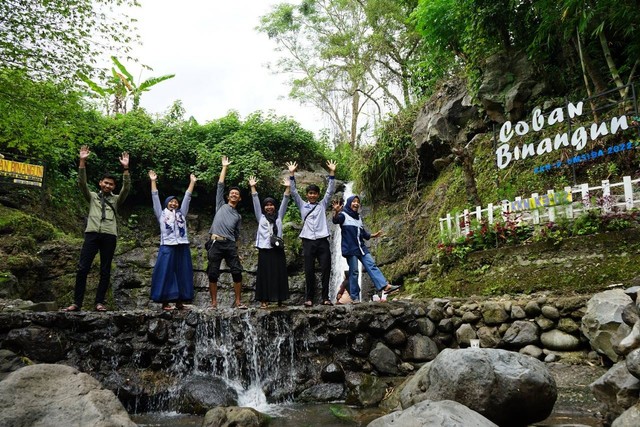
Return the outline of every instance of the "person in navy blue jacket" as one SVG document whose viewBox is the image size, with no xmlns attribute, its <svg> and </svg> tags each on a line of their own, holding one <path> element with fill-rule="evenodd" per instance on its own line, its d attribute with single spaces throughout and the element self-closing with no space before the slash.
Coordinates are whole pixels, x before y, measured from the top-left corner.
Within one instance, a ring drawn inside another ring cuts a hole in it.
<svg viewBox="0 0 640 427">
<path fill-rule="evenodd" d="M 386 296 L 392 292 L 398 290 L 399 286 L 391 285 L 377 266 L 364 241 L 382 236 L 382 230 L 372 234 L 365 230 L 359 211 L 361 206 L 359 196 L 355 195 L 348 198 L 344 206 L 338 201 L 332 201 L 334 214 L 332 222 L 341 226 L 341 246 L 342 256 L 346 258 L 349 269 L 349 295 L 354 303 L 360 302 L 360 288 L 358 284 L 358 261 L 360 261 L 369 275 L 377 291 L 381 292 L 381 299 L 386 301 Z"/>
</svg>

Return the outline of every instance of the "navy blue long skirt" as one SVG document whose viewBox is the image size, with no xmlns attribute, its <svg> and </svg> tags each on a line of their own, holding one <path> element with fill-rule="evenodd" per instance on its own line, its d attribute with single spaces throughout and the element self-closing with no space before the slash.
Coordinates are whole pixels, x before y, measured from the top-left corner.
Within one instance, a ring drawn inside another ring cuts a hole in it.
<svg viewBox="0 0 640 427">
<path fill-rule="evenodd" d="M 155 302 L 161 303 L 175 301 L 183 302 L 192 300 L 194 296 L 193 271 L 192 262 L 189 244 L 180 244 L 178 245 L 161 245 L 158 252 L 158 256 L 155 264 L 152 276 L 151 293 L 151 299 Z"/>
</svg>

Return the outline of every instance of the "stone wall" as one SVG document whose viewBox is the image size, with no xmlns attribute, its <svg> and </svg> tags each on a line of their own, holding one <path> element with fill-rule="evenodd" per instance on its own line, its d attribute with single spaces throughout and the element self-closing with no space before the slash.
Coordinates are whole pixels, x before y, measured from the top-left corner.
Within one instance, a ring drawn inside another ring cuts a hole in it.
<svg viewBox="0 0 640 427">
<path fill-rule="evenodd" d="M 246 389 L 251 385 L 259 385 L 269 400 L 279 401 L 289 397 L 315 401 L 345 399 L 357 404 L 376 404 L 385 396 L 367 403 L 358 394 L 364 380 L 386 379 L 380 384 L 383 388 L 410 374 L 445 348 L 467 347 L 472 339 L 479 339 L 481 347 L 502 348 L 527 354 L 548 361 L 566 357 L 586 357 L 591 350 L 580 331 L 580 322 L 588 297 L 557 298 L 538 296 L 483 300 L 479 299 L 459 300 L 401 301 L 306 309 L 295 307 L 265 310 L 219 310 L 163 313 L 140 311 L 98 313 L 0 312 L 0 343 L 6 363 L 11 362 L 10 353 L 37 363 L 60 363 L 73 366 L 96 377 L 108 388 L 116 392 L 125 405 L 143 410 L 172 407 L 171 399 L 178 399 L 180 385 L 193 377 L 217 377 Z"/>
</svg>

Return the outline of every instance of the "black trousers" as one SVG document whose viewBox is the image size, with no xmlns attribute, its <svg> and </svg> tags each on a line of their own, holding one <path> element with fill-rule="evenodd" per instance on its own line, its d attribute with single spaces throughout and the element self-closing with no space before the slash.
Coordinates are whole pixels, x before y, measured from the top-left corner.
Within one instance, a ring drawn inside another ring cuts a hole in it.
<svg viewBox="0 0 640 427">
<path fill-rule="evenodd" d="M 329 283 L 331 271 L 331 257 L 330 246 L 328 238 L 313 240 L 302 238 L 303 248 L 304 266 L 306 286 L 305 297 L 305 301 L 313 301 L 316 287 L 315 266 L 315 261 L 318 260 L 320 266 L 322 290 L 322 300 L 325 301 L 329 300 Z"/>
<path fill-rule="evenodd" d="M 87 281 L 87 277 L 96 254 L 100 252 L 100 278 L 96 294 L 95 304 L 101 303 L 105 303 L 106 294 L 110 283 L 111 266 L 116 247 L 117 236 L 111 234 L 92 232 L 86 233 L 80 256 L 79 265 L 76 276 L 74 296 L 74 302 L 78 307 L 82 307 Z"/>
</svg>

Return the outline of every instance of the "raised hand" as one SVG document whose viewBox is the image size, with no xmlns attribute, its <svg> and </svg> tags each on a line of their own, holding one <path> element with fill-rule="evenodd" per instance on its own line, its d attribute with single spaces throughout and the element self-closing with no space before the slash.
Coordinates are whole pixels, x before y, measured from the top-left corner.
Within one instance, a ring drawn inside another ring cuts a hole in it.
<svg viewBox="0 0 640 427">
<path fill-rule="evenodd" d="M 149 170 L 148 174 L 151 181 L 156 181 L 157 179 L 157 175 L 154 170 Z"/>
<path fill-rule="evenodd" d="M 248 182 L 250 186 L 251 187 L 255 187 L 258 182 L 257 178 L 255 176 L 251 176 L 248 178 Z"/>
<path fill-rule="evenodd" d="M 197 182 L 198 178 L 197 179 L 196 175 L 192 174 L 190 176 L 190 182 L 195 184 Z"/>
<path fill-rule="evenodd" d="M 227 156 L 222 156 L 222 160 L 221 163 L 223 167 L 226 167 L 230 165 L 231 163 L 231 162 Z"/>
<path fill-rule="evenodd" d="M 129 163 L 129 153 L 124 151 L 119 159 L 119 160 L 124 169 L 128 169 Z"/>
<path fill-rule="evenodd" d="M 90 151 L 88 146 L 86 145 L 84 145 L 80 148 L 79 157 L 82 160 L 86 160 L 89 156 L 91 152 Z"/>
<path fill-rule="evenodd" d="M 290 187 L 291 185 L 291 180 L 289 178 L 285 177 L 284 179 L 283 177 L 282 184 L 286 187 Z"/>
<path fill-rule="evenodd" d="M 332 207 L 335 214 L 339 213 L 342 209 L 343 205 L 341 204 L 339 200 L 333 200 L 332 203 Z"/>
<path fill-rule="evenodd" d="M 297 166 L 297 162 L 293 161 L 295 162 L 286 162 L 285 164 L 287 167 L 290 173 L 294 173 L 297 169 L 298 165 Z"/>
<path fill-rule="evenodd" d="M 327 162 L 327 166 L 330 172 L 333 173 L 335 172 L 337 166 L 337 162 L 336 162 L 332 160 L 328 160 Z"/>
</svg>

